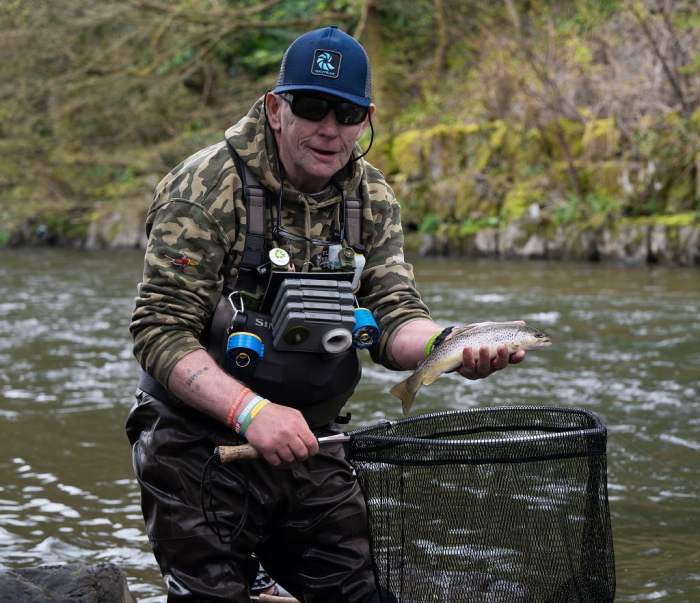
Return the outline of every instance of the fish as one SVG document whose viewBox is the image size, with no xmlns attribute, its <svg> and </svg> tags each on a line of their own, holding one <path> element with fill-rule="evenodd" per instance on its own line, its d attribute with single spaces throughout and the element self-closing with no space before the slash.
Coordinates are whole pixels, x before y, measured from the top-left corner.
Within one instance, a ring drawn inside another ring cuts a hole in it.
<svg viewBox="0 0 700 603">
<path fill-rule="evenodd" d="M 418 390 L 424 385 L 430 385 L 444 373 L 458 369 L 463 363 L 463 348 L 471 348 L 477 356 L 481 347 L 488 347 L 492 358 L 496 357 L 498 347 L 505 344 L 510 355 L 519 350 L 547 347 L 552 343 L 550 337 L 536 328 L 527 325 L 522 321 L 508 321 L 506 322 L 483 322 L 470 324 L 453 330 L 449 337 L 440 345 L 432 350 L 430 354 L 422 361 L 408 378 L 397 384 L 390 390 L 391 394 L 401 399 L 404 416 L 409 413 Z"/>
</svg>

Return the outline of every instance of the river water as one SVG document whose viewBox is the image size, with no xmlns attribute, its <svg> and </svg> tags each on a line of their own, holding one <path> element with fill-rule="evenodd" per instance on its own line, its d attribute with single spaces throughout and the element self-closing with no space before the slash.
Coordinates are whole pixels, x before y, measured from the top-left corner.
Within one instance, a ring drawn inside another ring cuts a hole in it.
<svg viewBox="0 0 700 603">
<path fill-rule="evenodd" d="M 575 264 L 417 259 L 415 265 L 418 283 L 437 321 L 443 324 L 522 318 L 546 331 L 556 343 L 548 350 L 531 352 L 523 363 L 476 383 L 447 375 L 419 392 L 415 412 L 516 404 L 540 404 L 587 408 L 599 414 L 609 430 L 608 476 L 616 561 L 618 601 L 700 601 L 700 328 L 700 271 L 692 269 Z M 164 601 L 164 590 L 146 539 L 123 424 L 131 404 L 136 370 L 127 329 L 143 257 L 137 252 L 83 253 L 61 250 L 0 251 L 0 567 L 14 568 L 75 560 L 115 562 L 127 573 L 132 592 L 142 602 Z M 363 380 L 351 403 L 354 427 L 400 414 L 400 404 L 387 393 L 400 376 L 366 362 Z"/>
</svg>

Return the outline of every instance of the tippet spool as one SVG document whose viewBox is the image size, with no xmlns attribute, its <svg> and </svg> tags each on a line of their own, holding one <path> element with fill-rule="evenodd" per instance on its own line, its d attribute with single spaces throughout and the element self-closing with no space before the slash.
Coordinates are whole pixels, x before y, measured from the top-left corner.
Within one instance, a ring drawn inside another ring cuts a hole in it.
<svg viewBox="0 0 700 603">
<path fill-rule="evenodd" d="M 370 310 L 363 308 L 357 308 L 354 313 L 355 321 L 355 325 L 353 329 L 353 347 L 360 349 L 369 348 L 379 341 L 380 330 Z"/>
<path fill-rule="evenodd" d="M 226 354 L 230 361 L 240 368 L 245 368 L 249 366 L 254 366 L 256 363 L 264 358 L 264 346 L 260 337 L 252 333 L 246 332 L 234 332 L 228 338 L 227 343 Z"/>
</svg>

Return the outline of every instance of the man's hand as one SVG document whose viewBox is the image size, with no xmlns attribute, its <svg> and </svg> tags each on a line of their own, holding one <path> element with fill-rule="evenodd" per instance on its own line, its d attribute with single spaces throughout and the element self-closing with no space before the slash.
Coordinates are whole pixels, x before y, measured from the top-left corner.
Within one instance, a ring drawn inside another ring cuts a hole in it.
<svg viewBox="0 0 700 603">
<path fill-rule="evenodd" d="M 457 371 L 467 379 L 474 380 L 487 377 L 494 372 L 502 369 L 511 364 L 516 364 L 520 362 L 525 358 L 526 352 L 522 350 L 509 354 L 506 346 L 502 345 L 497 348 L 497 353 L 495 357 L 491 357 L 488 347 L 481 347 L 477 355 L 470 347 L 463 350 L 463 364 Z M 513 321 L 525 325 L 525 321 Z"/>
<path fill-rule="evenodd" d="M 272 465 L 279 465 L 283 462 L 292 462 L 296 460 L 304 460 L 318 452 L 319 447 L 317 439 L 311 431 L 302 414 L 296 409 L 276 404 L 270 402 L 264 406 L 250 424 L 245 433 L 245 437 L 252 446 Z"/>
<path fill-rule="evenodd" d="M 470 347 L 463 350 L 463 364 L 457 371 L 467 379 L 474 380 L 486 377 L 496 371 L 504 368 L 509 364 L 516 364 L 520 362 L 524 359 L 526 354 L 525 350 L 520 350 L 511 354 L 508 353 L 507 347 L 505 345 L 497 347 L 497 355 L 492 358 L 488 347 L 481 347 L 477 355 Z"/>
</svg>

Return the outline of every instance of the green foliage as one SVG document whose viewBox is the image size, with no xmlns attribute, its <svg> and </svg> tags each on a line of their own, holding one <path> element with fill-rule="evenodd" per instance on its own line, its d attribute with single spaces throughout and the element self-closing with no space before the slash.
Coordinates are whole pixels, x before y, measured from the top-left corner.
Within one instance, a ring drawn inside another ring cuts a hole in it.
<svg viewBox="0 0 700 603">
<path fill-rule="evenodd" d="M 488 228 L 494 228 L 499 226 L 500 222 L 499 218 L 495 216 L 472 219 L 468 219 L 461 222 L 459 231 L 459 235 L 462 237 L 475 234 L 481 230 Z"/>
<path fill-rule="evenodd" d="M 562 11 L 560 25 L 564 30 L 571 28 L 575 33 L 580 34 L 588 32 L 594 29 L 609 20 L 620 8 L 620 4 L 619 0 L 575 0 L 574 2 L 566 3 L 553 1 L 549 4 L 556 16 L 557 11 Z M 568 10 L 562 9 L 568 5 Z"/>
<path fill-rule="evenodd" d="M 182 67 L 193 60 L 195 57 L 195 49 L 190 46 L 178 50 L 170 57 L 157 67 L 155 74 L 158 76 L 163 76 Z"/>
<path fill-rule="evenodd" d="M 424 216 L 423 220 L 419 226 L 418 230 L 422 233 L 427 234 L 435 234 L 438 230 L 442 222 L 442 221 L 438 215 L 431 213 L 429 213 Z"/>
<path fill-rule="evenodd" d="M 564 202 L 554 207 L 552 211 L 552 217 L 555 224 L 560 225 L 570 224 L 576 222 L 588 222 L 598 224 L 602 224 L 618 214 L 620 210 L 620 203 L 619 201 L 600 194 L 591 193 L 586 195 L 582 198 L 576 195 L 569 195 Z"/>
<path fill-rule="evenodd" d="M 80 232 L 93 202 L 104 199 L 143 198 L 161 176 L 191 152 L 220 140 L 223 130 L 273 84 L 284 49 L 300 33 L 325 24 L 336 24 L 350 32 L 362 24 L 362 40 L 371 55 L 378 108 L 377 137 L 368 159 L 389 173 L 408 221 L 424 233 L 455 232 L 461 237 L 542 211 L 542 223 L 595 223 L 623 216 L 685 215 L 699 211 L 700 111 L 696 106 L 700 79 L 700 18 L 689 2 L 653 4 L 652 0 L 514 0 L 508 3 L 485 3 L 474 0 L 384 0 L 365 6 L 365 0 L 225 0 L 184 0 L 136 2 L 68 0 L 58 3 L 32 3 L 11 0 L 0 5 L 0 161 L 0 202 L 9 214 L 5 224 L 51 209 L 71 215 L 69 219 L 52 218 L 51 227 L 65 236 Z M 660 52 L 687 101 L 683 107 L 658 56 Z M 647 24 L 659 43 L 656 50 L 645 36 L 642 24 Z M 367 148 L 369 132 L 360 143 Z"/>
</svg>

